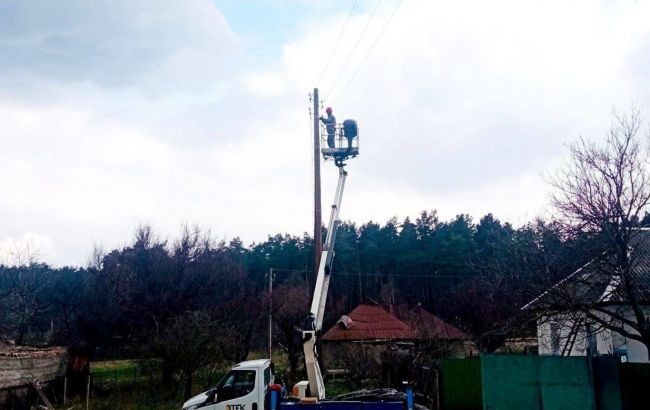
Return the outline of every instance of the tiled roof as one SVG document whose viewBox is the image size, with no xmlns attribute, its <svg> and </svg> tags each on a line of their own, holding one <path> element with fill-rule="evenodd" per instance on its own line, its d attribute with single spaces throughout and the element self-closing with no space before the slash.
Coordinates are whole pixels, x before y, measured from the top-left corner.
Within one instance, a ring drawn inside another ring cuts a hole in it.
<svg viewBox="0 0 650 410">
<path fill-rule="evenodd" d="M 419 306 L 420 305 L 410 308 L 405 304 L 395 307 L 395 313 L 398 318 L 412 327 L 417 332 L 419 337 L 431 337 L 443 339 L 466 339 L 467 335 L 456 327 L 446 322 Z"/>
<path fill-rule="evenodd" d="M 615 275 L 611 270 L 607 257 L 602 260 L 593 260 L 550 288 L 545 292 L 523 307 L 523 309 L 546 309 L 555 306 L 566 306 L 568 301 L 574 304 L 590 305 L 596 303 L 605 304 L 609 303 L 624 304 L 630 299 L 628 293 L 623 286 L 623 282 L 620 276 Z M 650 229 L 638 229 L 630 239 L 630 259 L 632 266 L 628 276 L 632 290 L 640 303 L 650 304 Z"/>
<path fill-rule="evenodd" d="M 351 321 L 340 321 L 323 335 L 322 340 L 335 341 L 339 341 L 346 340 L 350 341 L 391 340 L 412 340 L 416 338 L 416 332 L 407 325 L 373 302 L 367 302 L 358 306 L 351 312 L 347 315 Z"/>
</svg>

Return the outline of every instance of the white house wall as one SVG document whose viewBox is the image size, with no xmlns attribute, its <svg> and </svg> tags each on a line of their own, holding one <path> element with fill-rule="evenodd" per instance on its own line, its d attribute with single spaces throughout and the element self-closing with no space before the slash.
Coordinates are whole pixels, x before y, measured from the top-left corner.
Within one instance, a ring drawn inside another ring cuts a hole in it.
<svg viewBox="0 0 650 410">
<path fill-rule="evenodd" d="M 628 361 L 636 363 L 648 363 L 648 350 L 644 344 L 636 340 L 627 338 L 615 332 L 609 332 L 613 334 L 609 343 L 613 352 L 617 349 L 626 349 Z M 622 307 L 615 307 L 617 314 L 623 314 L 626 319 L 635 321 L 634 313 L 630 307 L 620 308 Z M 624 328 L 626 331 L 634 334 L 638 334 L 637 331 L 629 326 L 625 325 Z M 650 316 L 650 307 L 645 306 L 643 310 L 646 317 Z M 606 314 L 598 311 L 599 316 L 606 318 Z"/>
<path fill-rule="evenodd" d="M 538 322 L 537 330 L 538 336 L 538 350 L 540 355 L 561 355 L 568 341 L 574 321 L 578 318 L 574 315 L 562 315 L 558 314 Z M 601 330 L 594 335 L 596 350 L 593 355 L 612 355 L 617 351 L 626 352 L 628 362 L 648 363 L 648 351 L 644 344 L 635 340 L 629 339 L 609 330 Z M 584 322 L 579 328 L 573 346 L 569 352 L 564 351 L 565 355 L 574 356 L 587 356 L 587 336 Z M 552 327 L 559 338 L 554 345 Z M 595 313 L 604 318 L 602 311 Z M 630 310 L 625 316 L 632 315 Z M 650 313 L 649 308 L 646 313 Z"/>
<path fill-rule="evenodd" d="M 558 315 L 538 323 L 538 350 L 540 355 L 561 355 L 563 354 L 571 356 L 581 356 L 586 355 L 585 340 L 585 334 L 584 330 L 578 333 L 572 349 L 566 354 L 565 347 L 569 341 L 569 336 L 574 322 L 571 318 L 563 317 Z M 560 326 L 556 330 L 557 337 L 555 346 L 553 342 L 555 332 L 552 331 L 553 321 Z"/>
</svg>

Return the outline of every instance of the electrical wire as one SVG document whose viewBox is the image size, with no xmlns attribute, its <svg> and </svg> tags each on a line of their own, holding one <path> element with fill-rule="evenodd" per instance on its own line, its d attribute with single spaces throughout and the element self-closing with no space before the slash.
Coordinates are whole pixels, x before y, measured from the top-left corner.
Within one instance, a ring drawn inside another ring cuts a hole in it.
<svg viewBox="0 0 650 410">
<path fill-rule="evenodd" d="M 351 59 L 359 45 L 376 12 L 380 5 L 383 0 L 378 0 L 374 8 L 356 42 L 352 50 L 348 55 L 344 63 L 334 81 L 328 89 L 333 90 L 337 83 Z"/>
<path fill-rule="evenodd" d="M 430 275 L 422 274 L 383 274 L 379 273 L 347 272 L 337 272 L 336 271 L 332 272 L 332 276 L 357 276 L 376 277 L 399 278 L 401 277 L 406 278 L 438 279 L 467 279 L 472 278 L 472 276 L 458 275 L 438 275 L 434 274 Z"/>
<path fill-rule="evenodd" d="M 343 89 L 335 99 L 333 105 L 335 105 L 343 95 L 350 85 L 373 50 L 381 38 L 386 29 L 390 23 L 401 4 L 402 0 L 399 0 L 397 5 L 391 14 L 374 42 L 368 50 L 366 54 Z"/>
<path fill-rule="evenodd" d="M 348 14 L 347 18 L 341 31 L 338 37 L 326 63 L 318 79 L 317 84 L 321 82 L 326 71 L 329 66 L 341 40 L 345 32 L 354 10 L 359 0 L 355 0 Z"/>
<path fill-rule="evenodd" d="M 310 273 L 314 272 L 312 270 L 302 269 L 283 269 L 275 268 L 271 268 L 269 269 L 273 271 L 273 273 L 283 272 L 286 273 Z"/>
<path fill-rule="evenodd" d="M 433 274 L 429 275 L 425 274 L 391 274 L 354 272 L 338 272 L 334 271 L 331 275 L 338 276 L 356 276 L 375 277 L 398 278 L 411 278 L 434 279 L 469 279 L 473 277 L 470 275 L 441 275 Z M 313 273 L 313 270 L 303 269 L 284 269 L 272 268 L 273 273 Z"/>
</svg>

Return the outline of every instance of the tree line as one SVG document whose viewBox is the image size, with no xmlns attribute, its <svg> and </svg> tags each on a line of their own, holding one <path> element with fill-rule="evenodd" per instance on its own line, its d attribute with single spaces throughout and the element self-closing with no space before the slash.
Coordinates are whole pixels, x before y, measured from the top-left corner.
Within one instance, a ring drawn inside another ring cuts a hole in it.
<svg viewBox="0 0 650 410">
<path fill-rule="evenodd" d="M 240 240 L 216 241 L 200 229 L 184 228 L 177 239 L 169 241 L 157 237 L 148 225 L 137 229 L 131 244 L 105 252 L 96 249 L 87 267 L 54 267 L 35 261 L 16 266 L 0 265 L 0 322 L 4 339 L 21 344 L 57 343 L 72 346 L 105 357 L 151 354 L 173 358 L 182 346 L 173 346 L 165 341 L 191 344 L 200 349 L 216 348 L 213 355 L 235 361 L 246 357 L 249 349 L 264 346 L 266 336 L 263 330 L 268 311 L 268 276 L 273 268 L 277 327 L 288 329 L 280 340 L 291 345 L 290 334 L 306 315 L 314 274 L 311 268 L 313 240 L 310 236 L 275 235 L 262 242 L 244 246 Z M 567 237 L 560 224 L 538 220 L 517 228 L 488 214 L 475 223 L 467 214 L 443 222 L 434 211 L 425 211 L 413 221 L 392 219 L 382 224 L 370 222 L 358 226 L 350 222 L 340 225 L 325 325 L 331 325 L 343 314 L 369 298 L 385 304 L 420 303 L 427 309 L 466 331 L 486 349 L 494 348 L 500 341 L 487 339 L 546 285 L 567 275 L 590 259 L 596 238 L 589 236 Z M 186 330 L 200 328 L 204 335 L 190 334 Z M 639 225 L 650 225 L 650 217 L 647 213 Z M 206 346 L 196 346 L 201 337 L 206 338 Z M 196 369 L 189 365 L 186 374 Z"/>
</svg>

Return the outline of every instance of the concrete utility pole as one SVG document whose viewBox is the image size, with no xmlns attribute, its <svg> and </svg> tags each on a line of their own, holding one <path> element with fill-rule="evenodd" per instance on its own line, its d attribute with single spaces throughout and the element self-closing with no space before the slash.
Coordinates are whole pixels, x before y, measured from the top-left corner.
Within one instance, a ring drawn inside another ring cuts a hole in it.
<svg viewBox="0 0 650 410">
<path fill-rule="evenodd" d="M 313 109 L 314 115 L 313 119 L 314 123 L 313 128 L 314 136 L 314 256 L 313 271 L 315 275 L 318 271 L 323 244 L 322 243 L 322 237 L 321 192 L 320 169 L 320 140 L 319 99 L 318 88 L 314 88 L 313 97 Z"/>
<path fill-rule="evenodd" d="M 268 341 L 269 359 L 272 359 L 272 296 L 273 272 L 273 268 L 271 268 L 268 274 L 269 280 L 269 308 L 268 337 Z"/>
</svg>

